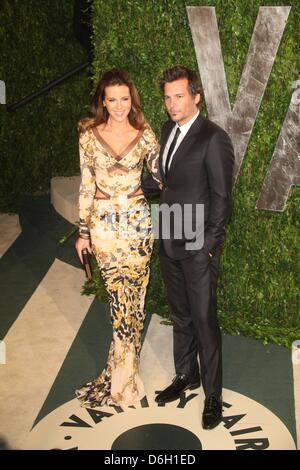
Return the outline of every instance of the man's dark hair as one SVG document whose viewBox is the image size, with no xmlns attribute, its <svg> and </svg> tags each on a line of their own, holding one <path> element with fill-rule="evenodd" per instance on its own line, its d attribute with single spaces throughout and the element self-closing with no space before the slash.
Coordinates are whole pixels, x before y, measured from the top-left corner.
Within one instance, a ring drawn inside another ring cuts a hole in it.
<svg viewBox="0 0 300 470">
<path fill-rule="evenodd" d="M 203 92 L 199 76 L 196 72 L 183 66 L 177 65 L 164 71 L 162 76 L 160 80 L 160 86 L 163 93 L 164 91 L 164 87 L 166 83 L 172 82 L 177 80 L 186 78 L 188 81 L 188 88 L 192 96 L 194 96 L 199 93 L 202 101 Z"/>
</svg>

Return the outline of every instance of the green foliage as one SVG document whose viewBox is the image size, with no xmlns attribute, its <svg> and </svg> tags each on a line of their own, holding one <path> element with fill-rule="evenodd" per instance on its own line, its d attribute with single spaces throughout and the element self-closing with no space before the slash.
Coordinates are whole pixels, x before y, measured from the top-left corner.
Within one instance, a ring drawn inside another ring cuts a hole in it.
<svg viewBox="0 0 300 470">
<path fill-rule="evenodd" d="M 300 42 L 299 33 L 300 5 L 298 0 L 283 1 L 279 0 L 250 1 L 222 0 L 193 0 L 192 5 L 215 6 L 230 98 L 233 105 L 246 58 L 259 7 L 288 5 L 292 7 L 274 65 L 237 183 L 234 192 L 235 210 L 227 230 L 227 238 L 222 258 L 219 286 L 219 313 L 222 329 L 227 333 L 248 335 L 265 342 L 270 341 L 287 346 L 300 337 L 299 300 L 299 233 L 300 199 L 299 188 L 295 188 L 290 196 L 284 213 L 258 211 L 255 207 L 292 94 L 292 83 L 297 79 L 300 68 L 299 46 Z M 192 4 L 187 0 L 129 0 L 125 2 L 117 0 L 94 0 L 94 44 L 95 48 L 94 75 L 95 85 L 103 71 L 116 67 L 126 67 L 132 75 L 141 95 L 143 107 L 146 116 L 158 136 L 165 116 L 158 84 L 158 79 L 163 70 L 175 64 L 180 64 L 197 69 L 197 62 L 185 7 Z M 157 312 L 167 319 L 168 313 L 158 259 L 155 255 L 152 260 L 151 278 L 147 298 L 147 310 Z"/>
<path fill-rule="evenodd" d="M 1 143 L 0 156 L 1 175 L 0 180 L 0 207 L 1 211 L 15 209 L 19 194 L 44 192 L 49 190 L 51 176 L 68 176 L 78 172 L 78 153 L 77 120 L 86 113 L 85 107 L 89 104 L 88 71 L 85 70 L 28 104 L 14 112 L 8 113 L 5 106 L 0 105 L 0 139 Z M 37 90 L 87 59 L 87 54 L 75 37 L 73 31 L 73 0 L 40 2 L 36 0 L 1 0 L 0 11 L 1 20 L 0 31 L 1 52 L 0 79 L 6 82 L 7 105 L 14 103 Z"/>
<path fill-rule="evenodd" d="M 230 99 L 234 103 L 258 11 L 260 5 L 291 5 L 292 7 L 234 193 L 235 208 L 227 233 L 227 240 L 223 251 L 219 283 L 219 314 L 222 327 L 225 332 L 252 336 L 264 342 L 270 341 L 287 346 L 300 337 L 299 303 L 300 268 L 299 251 L 300 199 L 299 188 L 294 188 L 283 213 L 258 211 L 255 206 L 292 94 L 292 84 L 297 78 L 300 70 L 299 37 L 300 4 L 298 0 L 239 0 L 126 0 L 93 0 L 93 18 L 95 57 L 93 65 L 94 87 L 103 72 L 113 67 L 126 67 L 132 75 L 140 92 L 145 115 L 158 136 L 162 124 L 166 117 L 157 80 L 164 69 L 178 63 L 197 69 L 197 63 L 186 11 L 186 5 L 215 5 Z M 89 103 L 88 74 L 86 70 L 14 113 L 7 113 L 4 105 L 0 106 L 0 169 L 0 210 L 14 209 L 19 194 L 49 191 L 50 177 L 72 175 L 78 171 L 78 141 L 76 127 L 77 120 L 87 114 Z M 86 53 L 72 33 L 73 0 L 41 2 L 34 0 L 2 0 L 0 4 L 0 32 L 1 50 L 0 79 L 6 81 L 8 105 L 37 90 L 86 58 Z M 150 282 L 147 297 L 147 311 L 160 313 L 167 322 L 168 312 L 157 254 L 152 257 Z M 94 293 L 106 300 L 104 286 L 96 268 L 95 281 L 84 286 L 83 293 Z"/>
</svg>

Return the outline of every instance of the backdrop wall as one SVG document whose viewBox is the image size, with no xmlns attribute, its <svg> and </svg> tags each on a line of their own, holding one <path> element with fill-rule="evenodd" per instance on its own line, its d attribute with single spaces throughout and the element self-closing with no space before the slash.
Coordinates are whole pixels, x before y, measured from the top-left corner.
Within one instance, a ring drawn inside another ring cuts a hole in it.
<svg viewBox="0 0 300 470">
<path fill-rule="evenodd" d="M 299 189 L 295 187 L 290 195 L 284 212 L 259 211 L 255 208 L 270 161 L 291 99 L 292 85 L 297 79 L 300 71 L 299 36 L 300 4 L 298 0 L 283 1 L 233 0 L 127 0 L 93 0 L 93 39 L 95 54 L 93 65 L 94 86 L 103 71 L 120 66 L 127 68 L 134 78 L 141 95 L 145 115 L 159 138 L 160 128 L 166 117 L 158 85 L 158 78 L 164 69 L 178 63 L 197 69 L 196 56 L 185 6 L 215 5 L 231 105 L 234 103 L 259 8 L 263 5 L 288 5 L 292 6 L 267 87 L 234 191 L 234 212 L 227 230 L 227 240 L 224 248 L 219 286 L 219 312 L 223 330 L 232 333 L 240 333 L 290 346 L 292 341 L 300 338 L 299 291 L 300 280 L 299 237 L 300 196 Z M 0 207 L 1 211 L 14 209 L 19 196 L 25 193 L 37 194 L 49 191 L 51 176 L 78 174 L 78 140 L 76 125 L 78 118 L 87 114 L 89 103 L 88 70 L 13 113 L 7 113 L 4 106 L 0 106 Z M 0 79 L 5 81 L 8 105 L 31 93 L 86 58 L 86 53 L 73 34 L 73 0 L 41 2 L 37 0 L 3 0 L 0 6 L 0 36 L 1 50 Z M 151 280 L 147 300 L 147 310 L 160 313 L 167 318 L 168 312 L 156 255 L 152 262 Z M 93 286 L 85 287 L 86 292 L 94 291 L 103 297 L 103 286 L 98 278 Z"/>
<path fill-rule="evenodd" d="M 264 340 L 269 340 L 290 346 L 292 340 L 300 338 L 299 291 L 299 233 L 300 197 L 299 188 L 294 188 L 283 213 L 256 210 L 255 206 L 291 99 L 293 82 L 297 79 L 300 68 L 299 59 L 299 33 L 300 5 L 298 1 L 270 1 L 192 0 L 142 1 L 94 0 L 93 12 L 94 43 L 95 49 L 94 72 L 95 83 L 102 72 L 112 67 L 122 66 L 128 69 L 134 78 L 142 98 L 143 109 L 147 118 L 159 137 L 161 125 L 166 118 L 158 85 L 158 78 L 164 69 L 179 63 L 194 69 L 198 68 L 186 7 L 200 5 L 215 6 L 231 104 L 233 104 L 246 58 L 259 7 L 263 5 L 291 5 L 292 7 L 277 55 L 234 192 L 234 213 L 227 231 L 227 239 L 223 255 L 219 291 L 219 312 L 224 331 L 246 334 Z M 154 258 L 147 306 L 148 310 L 167 313 L 157 259 Z"/>
</svg>

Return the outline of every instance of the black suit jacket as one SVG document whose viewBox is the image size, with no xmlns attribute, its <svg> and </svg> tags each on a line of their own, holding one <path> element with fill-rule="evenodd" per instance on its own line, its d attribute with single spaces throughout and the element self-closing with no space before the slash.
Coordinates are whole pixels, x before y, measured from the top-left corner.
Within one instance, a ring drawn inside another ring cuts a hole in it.
<svg viewBox="0 0 300 470">
<path fill-rule="evenodd" d="M 216 124 L 204 117 L 199 115 L 180 144 L 173 157 L 166 181 L 162 165 L 162 157 L 166 143 L 175 123 L 170 120 L 163 125 L 161 136 L 160 169 L 163 180 L 163 187 L 160 198 L 160 203 L 170 206 L 175 203 L 180 205 L 189 204 L 192 209 L 191 214 L 193 227 L 198 232 L 204 229 L 204 243 L 201 249 L 206 253 L 213 253 L 225 240 L 225 226 L 230 216 L 232 209 L 232 193 L 234 158 L 234 150 L 228 134 Z M 179 239 L 174 239 L 174 231 L 171 226 L 170 238 L 162 240 L 166 252 L 169 257 L 176 259 L 184 259 L 194 254 L 196 250 L 186 249 L 186 242 L 195 240 L 184 235 Z M 204 204 L 204 224 L 196 227 L 196 204 Z"/>
</svg>

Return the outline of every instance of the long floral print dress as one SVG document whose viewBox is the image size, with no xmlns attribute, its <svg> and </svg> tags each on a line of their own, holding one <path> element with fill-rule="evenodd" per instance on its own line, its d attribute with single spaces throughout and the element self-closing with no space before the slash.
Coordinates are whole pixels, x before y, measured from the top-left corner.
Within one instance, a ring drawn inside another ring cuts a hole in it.
<svg viewBox="0 0 300 470">
<path fill-rule="evenodd" d="M 81 181 L 79 196 L 79 213 L 81 230 L 90 234 L 92 247 L 108 293 L 113 333 L 106 366 L 98 378 L 75 391 L 82 406 L 91 408 L 104 405 L 131 405 L 143 398 L 145 394 L 143 384 L 139 374 L 139 361 L 141 346 L 141 334 L 144 322 L 144 305 L 146 290 L 149 278 L 149 268 L 154 238 L 151 225 L 150 210 L 144 195 L 134 195 L 140 187 L 143 167 L 145 160 L 154 180 L 161 182 L 158 165 L 159 147 L 152 129 L 147 125 L 121 154 L 117 155 L 103 139 L 95 127 L 88 130 L 80 135 L 79 143 L 80 153 Z M 101 192 L 101 198 L 95 198 L 97 187 Z"/>
</svg>

